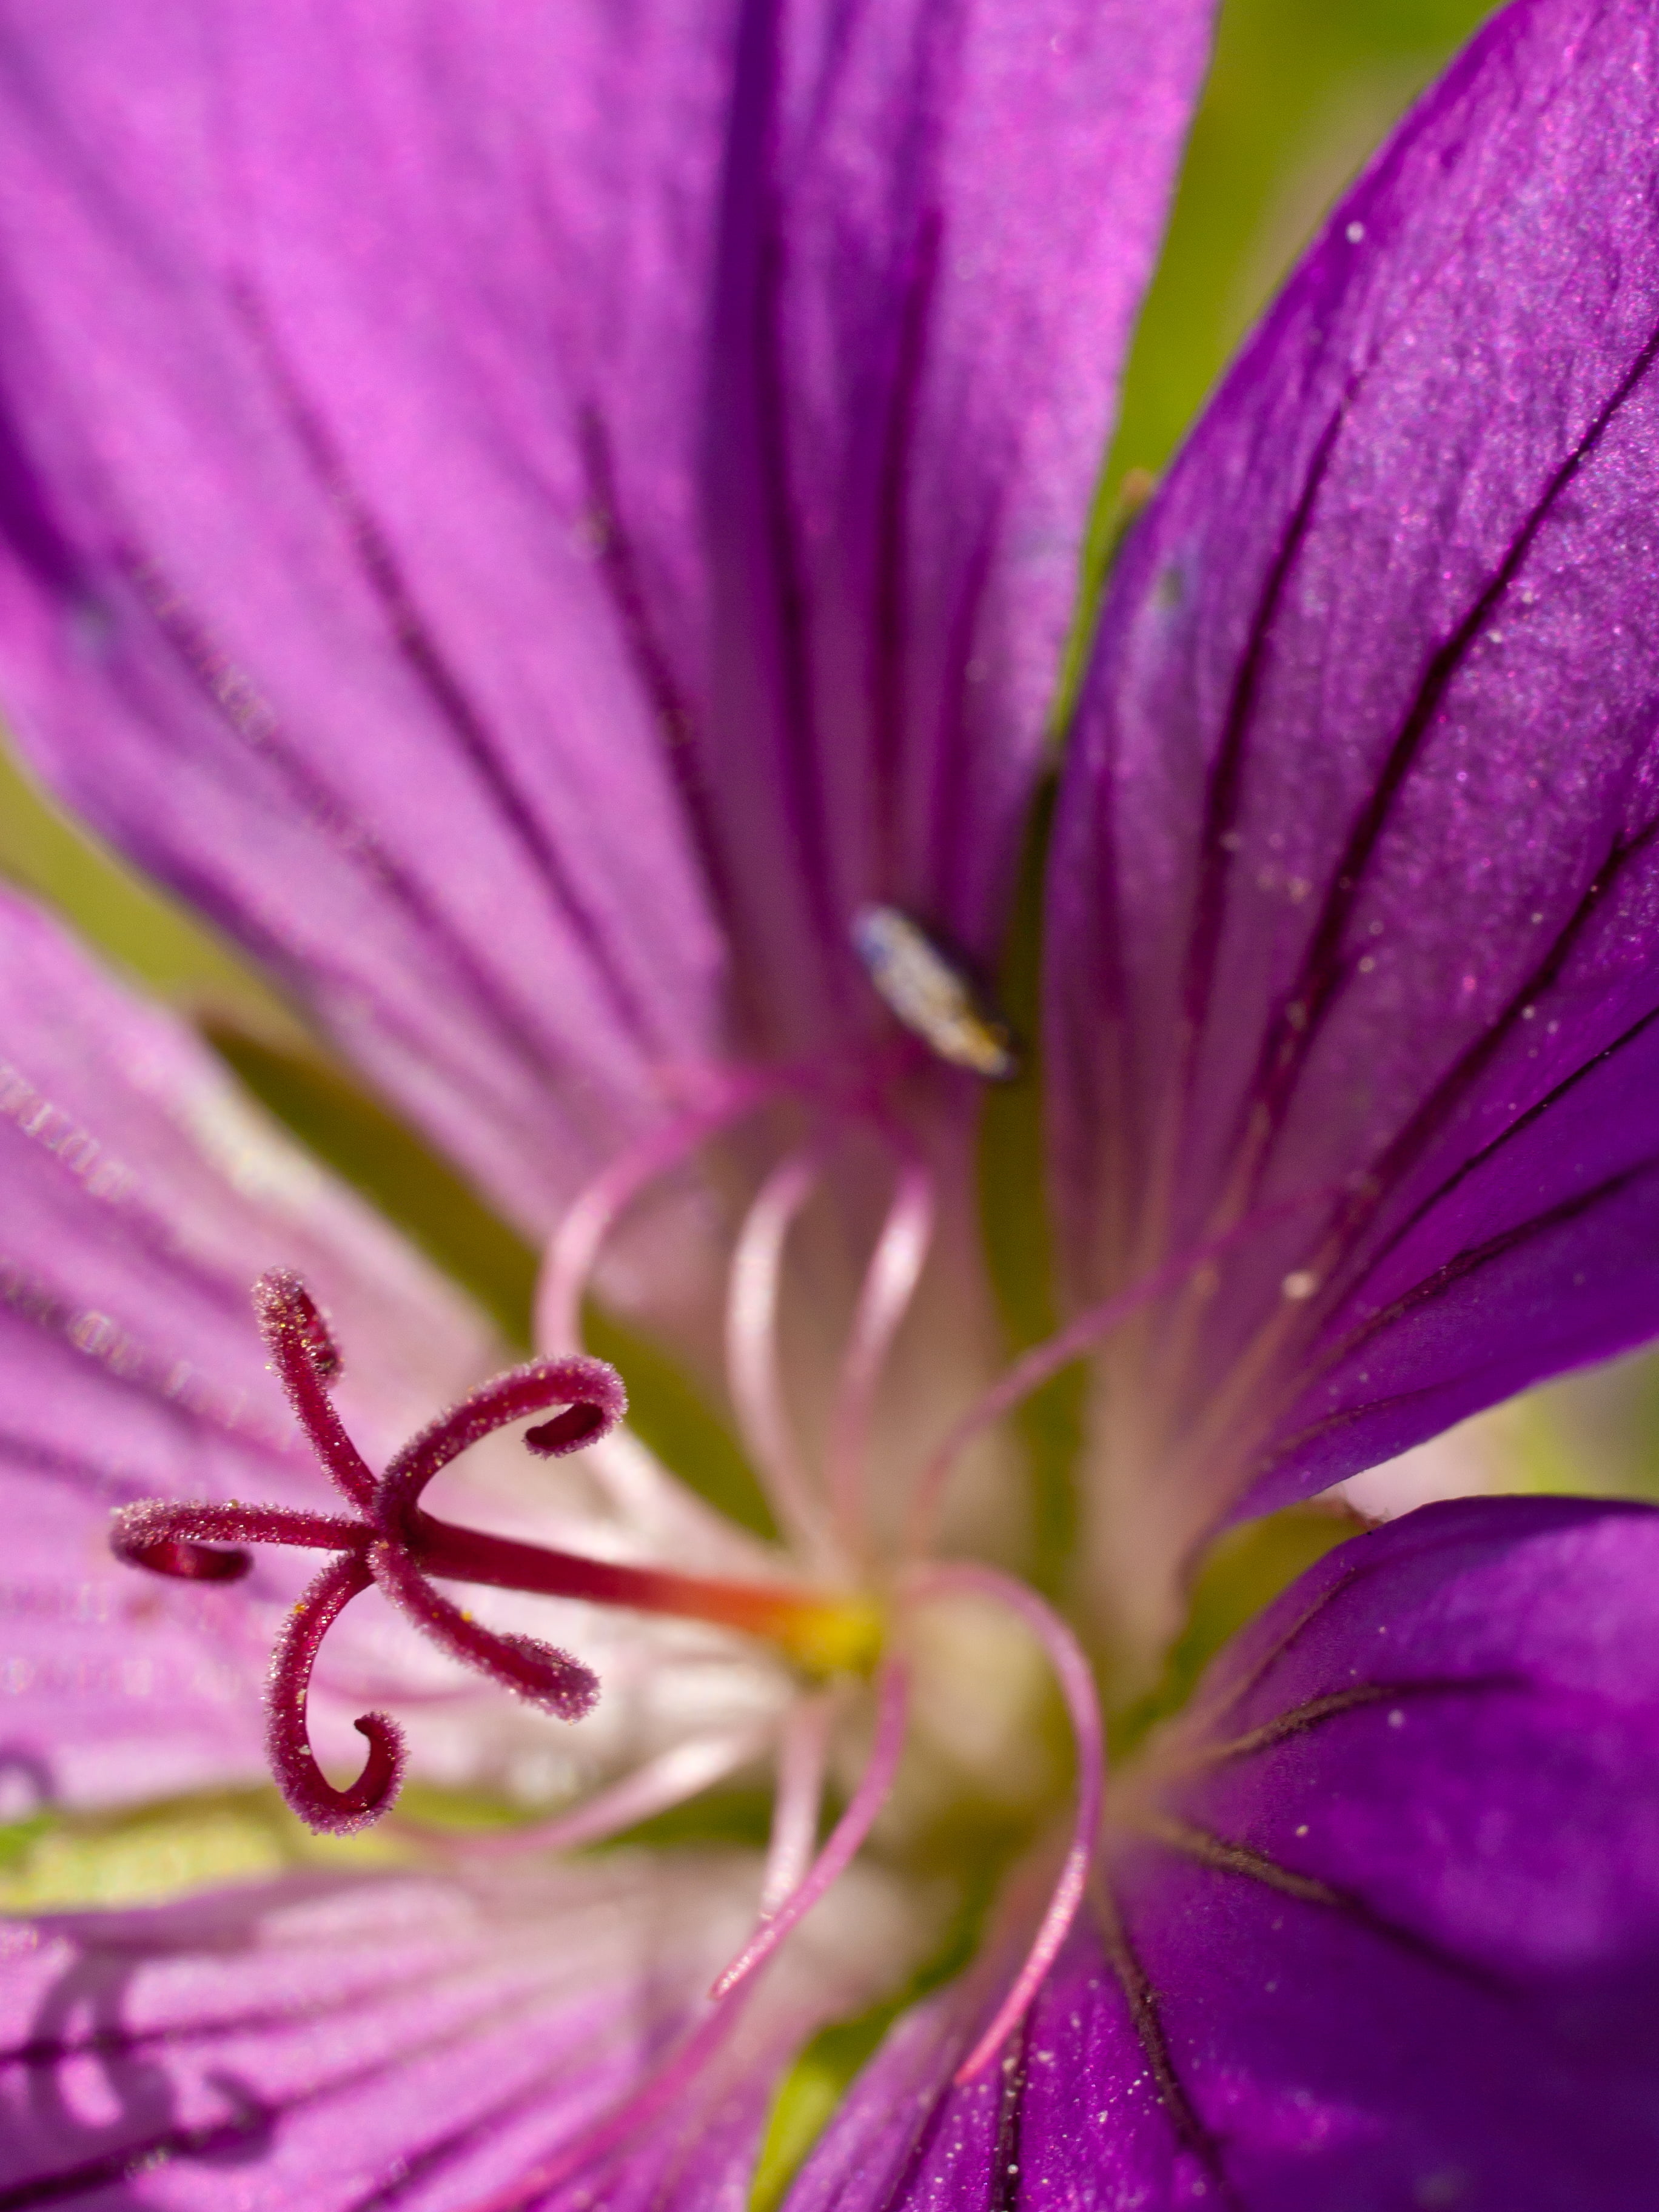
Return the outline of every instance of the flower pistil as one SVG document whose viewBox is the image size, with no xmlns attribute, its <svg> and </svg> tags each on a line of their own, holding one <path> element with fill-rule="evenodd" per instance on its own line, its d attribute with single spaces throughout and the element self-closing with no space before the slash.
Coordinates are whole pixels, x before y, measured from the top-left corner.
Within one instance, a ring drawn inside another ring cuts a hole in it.
<svg viewBox="0 0 1659 2212">
<path fill-rule="evenodd" d="M 358 1780 L 342 1791 L 327 1782 L 311 1752 L 304 1711 L 313 1668 L 325 1631 L 352 1598 L 374 1583 L 407 1618 L 459 1660 L 565 1721 L 580 1720 L 599 1698 L 599 1679 L 579 1658 L 535 1638 L 490 1631 L 433 1587 L 434 1577 L 708 1622 L 767 1640 L 809 1676 L 867 1669 L 882 1648 L 882 1612 L 870 1596 L 779 1583 L 743 1583 L 586 1557 L 457 1526 L 427 1513 L 418 1502 L 428 1482 L 470 1446 L 508 1424 L 543 1412 L 552 1416 L 524 1431 L 525 1446 L 539 1457 L 560 1456 L 599 1441 L 625 1413 L 626 1393 L 614 1368 L 584 1353 L 534 1361 L 490 1379 L 414 1437 L 376 1478 L 350 1441 L 328 1395 L 343 1363 L 324 1316 L 297 1277 L 279 1269 L 255 1285 L 255 1309 L 273 1364 L 313 1449 L 353 1510 L 348 1516 L 271 1506 L 142 1501 L 115 1513 L 111 1542 L 119 1558 L 167 1576 L 227 1582 L 248 1572 L 252 1542 L 323 1549 L 335 1554 L 289 1612 L 273 1654 L 267 1685 L 268 1747 L 276 1778 L 292 1809 L 313 1829 L 347 1833 L 380 1817 L 395 1799 L 404 1764 L 401 1730 L 383 1713 L 357 1719 L 370 1753 Z"/>
</svg>

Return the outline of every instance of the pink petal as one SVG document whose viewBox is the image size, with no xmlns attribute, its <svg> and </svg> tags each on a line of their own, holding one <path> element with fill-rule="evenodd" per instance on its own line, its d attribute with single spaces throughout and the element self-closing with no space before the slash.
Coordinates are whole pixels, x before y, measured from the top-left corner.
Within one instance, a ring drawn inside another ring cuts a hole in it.
<svg viewBox="0 0 1659 2212">
<path fill-rule="evenodd" d="M 182 1024 L 98 972 L 49 921 L 13 896 L 0 895 L 0 1501 L 5 1550 L 0 1577 L 7 1634 L 0 1747 L 69 1799 L 179 1790 L 262 1773 L 258 1693 L 275 1608 L 290 1595 L 290 1577 L 265 1564 L 232 1590 L 175 1585 L 115 1564 L 106 1546 L 110 1509 L 149 1494 L 332 1504 L 266 1365 L 248 1294 L 255 1277 L 275 1263 L 296 1267 L 331 1310 L 347 1352 L 340 1407 L 364 1444 L 383 1455 L 490 1360 L 489 1335 L 475 1315 L 397 1238 L 270 1128 Z"/>
<path fill-rule="evenodd" d="M 368 1068 L 524 1223 L 539 1232 L 591 1166 L 733 1050 L 815 1048 L 867 1028 L 879 1011 L 845 939 L 858 903 L 894 898 L 983 951 L 994 944 L 1075 583 L 1076 556 L 1123 351 L 1206 44 L 1206 0 L 856 6 L 823 0 L 648 0 L 639 5 L 276 0 L 246 15 L 184 0 L 138 19 L 102 0 L 0 10 L 7 118 L 0 139 L 4 336 L 0 340 L 0 658 L 6 699 L 33 761 L 107 836 L 274 965 Z"/>
<path fill-rule="evenodd" d="M 667 2191 L 684 2211 L 739 2202 L 774 2081 L 799 2043 L 828 2012 L 866 2002 L 906 1946 L 891 1893 L 872 1886 L 760 1991 L 713 2077 L 635 2129 L 611 2156 L 583 2160 L 580 2136 L 643 2085 L 701 2010 L 709 1977 L 753 1911 L 759 1869 L 749 1859 L 614 1856 L 556 1870 L 471 1877 L 300 1878 L 137 1912 L 70 1915 L 16 1926 L 0 1942 L 0 2190 L 13 2204 L 66 2201 L 219 2212 L 228 2203 L 310 2212 L 358 2212 L 392 2203 L 412 2212 L 481 2212 L 484 2206 L 575 2206 L 602 2187 L 612 2205 L 641 2207 Z"/>
</svg>

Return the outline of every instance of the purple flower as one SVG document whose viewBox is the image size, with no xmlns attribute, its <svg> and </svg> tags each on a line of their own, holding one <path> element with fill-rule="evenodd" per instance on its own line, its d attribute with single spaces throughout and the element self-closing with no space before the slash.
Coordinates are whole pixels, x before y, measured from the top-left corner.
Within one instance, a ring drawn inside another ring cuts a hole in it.
<svg viewBox="0 0 1659 2212">
<path fill-rule="evenodd" d="M 1182 1575 L 1219 1527 L 1321 1491 L 1533 1381 L 1659 1329 L 1655 568 L 1659 19 L 1635 0 L 1533 0 L 1498 17 L 1339 209 L 1121 554 L 1072 730 L 1047 853 L 1040 1033 L 1015 1038 L 981 988 L 1009 926 L 1095 464 L 1205 45 L 1203 8 L 809 0 L 149 8 L 64 0 L 0 15 L 0 682 L 30 757 L 94 825 L 267 963 L 320 1029 L 543 1249 L 535 1360 L 519 1366 L 471 1303 L 253 1110 L 183 1024 L 128 994 L 18 899 L 2 903 L 6 1784 L 75 1817 L 276 1779 L 306 1821 L 379 1844 L 168 1904 L 46 1913 L 1 1932 L 0 2207 L 716 2208 L 743 2202 L 776 2086 L 827 2022 L 894 2023 L 794 2184 L 789 2207 L 1641 2207 L 1659 2164 L 1657 1520 L 1648 1508 L 1523 1498 L 1434 1505 L 1337 1547 L 1219 1654 L 1186 1711 L 1103 1783 L 1092 1656 L 1123 1674 L 1168 1634 Z M 580 1341 L 595 1301 L 723 1398 L 766 1490 L 780 1542 L 738 1528 L 619 1426 L 625 1384 Z M 1036 1048 L 1048 1115 L 1048 1188 L 991 1177 L 992 1230 L 1054 1209 L 1066 1325 L 1007 1367 L 974 1181 L 988 1090 Z M 1077 1544 L 1056 1558 L 1003 1415 L 1079 1358 L 1092 1361 Z M 563 1855 L 754 1772 L 775 1778 L 769 1840 Z M 542 1810 L 493 1829 L 441 1821 L 434 1784 Z"/>
</svg>

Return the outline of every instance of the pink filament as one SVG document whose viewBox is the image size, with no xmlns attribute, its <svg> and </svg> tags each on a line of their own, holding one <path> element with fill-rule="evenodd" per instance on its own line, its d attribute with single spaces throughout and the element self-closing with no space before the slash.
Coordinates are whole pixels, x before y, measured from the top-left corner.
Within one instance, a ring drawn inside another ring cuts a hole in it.
<svg viewBox="0 0 1659 2212">
<path fill-rule="evenodd" d="M 777 1784 L 769 1851 L 763 1880 L 759 1914 L 769 1919 L 807 1875 L 815 1849 L 832 1731 L 840 1701 L 837 1686 L 799 1698 L 786 1722 L 779 1748 Z"/>
<path fill-rule="evenodd" d="M 463 2208 L 463 2212 L 526 2212 L 532 2204 L 549 2203 L 552 2192 L 582 2167 L 601 2160 L 627 2137 L 635 2135 L 688 2087 L 713 2057 L 732 2029 L 747 1991 L 708 2011 L 686 2035 L 677 2049 L 630 2094 L 557 2152 L 501 2189 Z"/>
<path fill-rule="evenodd" d="M 831 1427 L 829 1462 L 829 1487 L 837 1527 L 848 1538 L 862 1525 L 862 1483 L 876 1390 L 892 1343 L 914 1297 L 933 1237 L 936 1206 L 934 1178 L 924 1161 L 914 1157 L 901 1165 L 884 1223 L 872 1255 L 855 1312 Z"/>
<path fill-rule="evenodd" d="M 901 1661 L 889 1660 L 879 1678 L 875 1735 L 872 1753 L 858 1789 L 811 1871 L 760 1929 L 714 1985 L 709 2008 L 671 2056 L 631 2094 L 555 2155 L 507 2187 L 467 2206 L 465 2212 L 521 2212 L 551 2192 L 583 2166 L 599 2160 L 679 2095 L 718 2052 L 748 1997 L 755 1975 L 787 1935 L 842 1872 L 865 1839 L 890 1790 L 902 1749 L 908 1706 L 908 1673 Z"/>
<path fill-rule="evenodd" d="M 890 1658 L 884 1664 L 878 1682 L 875 1730 L 869 1759 L 851 1800 L 810 1870 L 756 1931 L 713 1986 L 711 1995 L 717 2003 L 727 2000 L 768 1960 L 791 1931 L 846 1869 L 867 1836 L 891 1790 L 902 1751 L 908 1704 L 908 1672 L 902 1660 Z"/>
<path fill-rule="evenodd" d="M 736 1243 L 727 1281 L 726 1351 L 728 1379 L 741 1432 L 781 1524 L 798 1541 L 822 1549 L 825 1534 L 823 1513 L 796 1442 L 785 1404 L 779 1360 L 780 1298 L 782 1264 L 789 1231 L 817 1186 L 821 1170 L 817 1150 L 805 1150 L 788 1157 L 766 1180 L 750 1208 Z"/>
<path fill-rule="evenodd" d="M 535 1340 L 553 1352 L 578 1352 L 582 1343 L 581 1304 L 605 1245 L 623 1212 L 651 1183 L 678 1164 L 706 1140 L 792 1086 L 792 1079 L 778 1071 L 756 1071 L 727 1076 L 720 1096 L 710 1104 L 684 1112 L 650 1133 L 599 1171 L 580 1193 L 564 1215 L 549 1249 L 536 1298 Z"/>
<path fill-rule="evenodd" d="M 952 2077 L 958 2086 L 972 2081 L 991 2063 L 1033 2000 L 1066 1940 L 1081 1901 L 1101 1823 L 1106 1748 L 1097 1691 L 1087 1660 L 1068 1626 L 1031 1589 L 993 1568 L 966 1562 L 930 1565 L 908 1580 L 907 1592 L 915 1601 L 959 1591 L 1000 1602 L 1019 1616 L 1042 1644 L 1054 1670 L 1071 1719 L 1076 1752 L 1075 1810 L 1071 1839 L 1060 1875 L 1027 1957 L 988 2027 Z"/>
<path fill-rule="evenodd" d="M 714 2057 L 733 2027 L 756 1972 L 789 1931 L 844 1869 L 867 1833 L 890 1788 L 903 1736 L 908 1684 L 901 1662 L 889 1662 L 880 1681 L 875 1740 L 864 1778 L 814 1868 L 721 1977 L 708 2009 L 670 2057 L 629 2096 L 561 2151 L 505 2188 L 467 2207 L 465 2212 L 519 2212 L 551 2192 L 580 2167 L 602 2158 L 679 2094 Z"/>
</svg>

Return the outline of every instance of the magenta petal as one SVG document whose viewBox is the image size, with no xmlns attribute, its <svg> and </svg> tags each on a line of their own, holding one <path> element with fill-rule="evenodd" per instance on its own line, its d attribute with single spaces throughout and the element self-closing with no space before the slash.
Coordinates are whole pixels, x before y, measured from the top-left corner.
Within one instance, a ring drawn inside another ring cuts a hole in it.
<svg viewBox="0 0 1659 2212">
<path fill-rule="evenodd" d="M 404 2212 L 574 2207 L 599 2193 L 619 2212 L 669 2201 L 681 2212 L 739 2204 L 773 2082 L 799 2040 L 830 2010 L 866 1994 L 872 1946 L 854 1913 L 837 1939 L 778 1978 L 741 2021 L 714 2079 L 639 2123 L 611 2155 L 583 2159 L 580 2138 L 642 2086 L 702 2010 L 708 1982 L 752 1914 L 759 1869 L 748 1860 L 618 1856 L 555 1870 L 477 1877 L 290 1880 L 144 1911 L 60 1915 L 0 1931 L 0 2197 L 16 2206 L 64 2202 L 220 2212 L 229 2203 L 325 2212 L 396 2204 Z"/>
<path fill-rule="evenodd" d="M 1659 1512 L 1538 1498 L 1431 1506 L 1337 1549 L 1221 1655 L 1187 1715 L 1122 1783 L 1108 1835 L 1094 1917 L 1075 1930 L 1000 2077 L 951 2090 L 948 2077 L 987 2008 L 983 1988 L 948 1992 L 900 2025 L 799 2183 L 789 2212 L 856 2212 L 912 2203 L 945 2212 L 1031 2212 L 1050 2204 L 1286 2211 L 1644 2212 L 1659 2166 L 1659 1650 L 1650 1632 Z"/>
<path fill-rule="evenodd" d="M 338 1399 L 355 1434 L 381 1455 L 490 1358 L 487 1335 L 476 1317 L 397 1239 L 271 1129 L 179 1022 L 140 1002 L 93 967 L 54 925 L 13 896 L 0 897 L 0 1603 L 6 1634 L 0 1752 L 49 1795 L 72 1800 L 163 1793 L 263 1774 L 260 1687 L 276 1610 L 294 1586 L 265 1557 L 234 1587 L 172 1583 L 117 1563 L 107 1547 L 110 1510 L 146 1498 L 272 1499 L 326 1510 L 337 1503 L 298 1441 L 254 1322 L 249 1290 L 267 1267 L 296 1265 L 316 1286 L 351 1351 Z"/>
<path fill-rule="evenodd" d="M 1164 1393 L 1180 1450 L 1237 1377 L 1251 1376 L 1204 1448 L 1213 1485 L 1263 1504 L 1326 1484 L 1555 1369 L 1622 1349 L 1659 1328 L 1658 1159 L 1653 1123 L 1659 1005 L 1659 672 L 1649 612 L 1656 535 L 1650 458 L 1659 416 L 1659 241 L 1647 215 L 1659 113 L 1650 9 L 1527 0 L 1502 12 L 1347 198 L 1212 407 L 1128 548 L 1109 609 L 1060 811 L 1050 915 L 1059 1146 L 1080 1276 L 1097 1287 L 1264 1208 L 1271 1218 L 1185 1305 L 1186 1357 Z"/>
<path fill-rule="evenodd" d="M 137 22 L 118 6 L 0 9 L 0 658 L 5 697 L 33 759 L 104 832 L 279 969 L 366 1066 L 527 1224 L 544 1227 L 575 1178 L 739 1041 L 812 1045 L 876 1010 L 845 937 L 860 901 L 894 898 L 982 950 L 993 940 L 1074 586 L 1075 557 L 1124 347 L 1206 44 L 1208 0 L 832 5 L 832 0 L 574 0 L 563 6 L 280 0 L 245 18 L 190 0 Z"/>
</svg>

